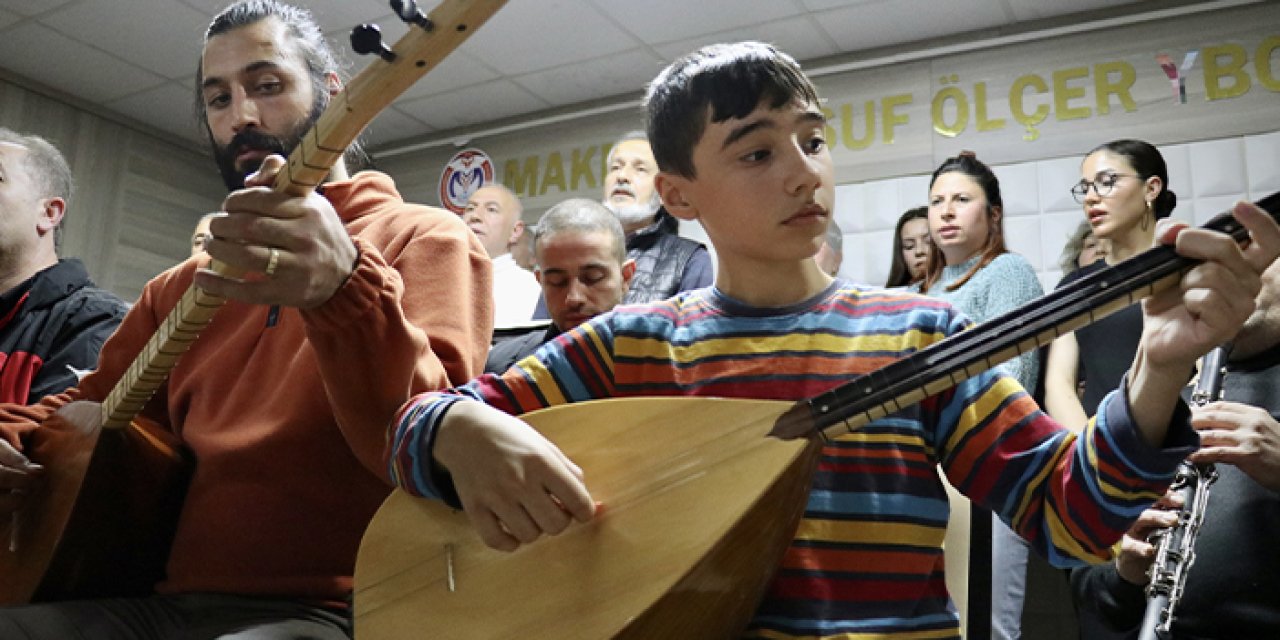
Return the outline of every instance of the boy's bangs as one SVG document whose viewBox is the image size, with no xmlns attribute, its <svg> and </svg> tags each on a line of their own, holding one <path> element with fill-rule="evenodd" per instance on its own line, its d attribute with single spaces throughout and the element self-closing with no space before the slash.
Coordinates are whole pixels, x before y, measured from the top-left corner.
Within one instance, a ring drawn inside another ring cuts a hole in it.
<svg viewBox="0 0 1280 640">
<path fill-rule="evenodd" d="M 709 105 L 712 122 L 721 122 L 733 118 L 744 118 L 762 104 L 766 104 L 773 110 L 796 101 L 808 104 L 816 104 L 818 100 L 815 88 L 801 73 L 797 67 L 780 63 L 778 59 L 751 56 L 727 61 L 721 69 L 709 71 L 693 78 L 692 89 L 697 103 L 703 103 Z"/>
</svg>

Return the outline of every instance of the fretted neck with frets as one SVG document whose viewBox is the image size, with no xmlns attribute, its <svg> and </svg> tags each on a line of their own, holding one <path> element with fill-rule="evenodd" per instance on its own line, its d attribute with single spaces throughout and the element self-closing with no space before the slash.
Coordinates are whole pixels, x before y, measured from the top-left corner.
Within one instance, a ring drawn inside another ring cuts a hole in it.
<svg viewBox="0 0 1280 640">
<path fill-rule="evenodd" d="M 504 5 L 506 0 L 445 0 L 425 17 L 420 14 L 412 2 L 392 1 L 393 9 L 412 25 L 410 31 L 348 83 L 333 99 L 287 160 L 287 165 L 278 175 L 272 188 L 297 197 L 318 188 L 342 154 L 374 117 L 416 81 L 432 69 Z M 226 300 L 191 285 L 101 405 L 104 428 L 125 428 L 167 378 L 170 371 Z M 210 268 L 223 275 L 240 278 L 244 272 L 214 260 Z"/>
<path fill-rule="evenodd" d="M 1195 260 L 1179 256 L 1171 246 L 1160 246 L 1087 276 L 1042 297 L 939 342 L 823 394 L 799 402 L 779 419 L 771 434 L 788 439 L 816 432 L 832 438 L 912 405 L 1015 356 L 1047 344 L 1055 338 L 1100 319 L 1178 282 L 1182 274 L 1196 264 Z M 1249 234 L 1228 212 L 1214 217 L 1202 227 L 1226 233 L 1242 243 Z M 1280 221 L 1280 191 L 1255 203 L 1273 217 Z"/>
</svg>

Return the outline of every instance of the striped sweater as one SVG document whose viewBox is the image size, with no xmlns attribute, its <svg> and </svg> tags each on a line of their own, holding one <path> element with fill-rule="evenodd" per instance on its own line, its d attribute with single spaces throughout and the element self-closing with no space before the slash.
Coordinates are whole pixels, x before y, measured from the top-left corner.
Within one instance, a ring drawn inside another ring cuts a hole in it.
<svg viewBox="0 0 1280 640">
<path fill-rule="evenodd" d="M 952 483 L 973 500 L 994 510 L 1058 566 L 1102 559 L 1133 518 L 1162 492 L 1189 446 L 1156 450 L 1143 444 L 1118 393 L 1079 439 L 1042 413 L 1014 379 L 994 369 L 825 445 L 800 527 L 747 632 L 755 638 L 956 638 L 960 622 L 944 585 L 942 545 L 949 512 L 947 496 L 935 470 L 940 464 Z M 470 397 L 515 415 L 562 403 L 623 396 L 711 396 L 790 400 L 813 396 L 964 329 L 968 320 L 943 301 L 837 281 L 819 296 L 786 308 L 754 309 L 710 289 L 685 292 L 663 302 L 619 308 L 557 338 L 501 376 L 487 375 L 451 392 L 422 394 L 403 407 L 389 434 L 388 463 L 393 481 L 412 494 L 439 497 L 426 445 L 448 406 Z M 1184 411 L 1179 411 L 1168 441 L 1194 442 Z"/>
</svg>

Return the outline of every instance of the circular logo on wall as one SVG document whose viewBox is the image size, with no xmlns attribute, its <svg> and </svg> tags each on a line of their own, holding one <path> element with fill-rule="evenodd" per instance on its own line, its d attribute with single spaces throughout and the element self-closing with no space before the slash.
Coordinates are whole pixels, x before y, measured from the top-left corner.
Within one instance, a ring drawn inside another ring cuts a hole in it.
<svg viewBox="0 0 1280 640">
<path fill-rule="evenodd" d="M 449 160 L 441 175 L 439 186 L 439 194 L 441 205 L 457 214 L 461 214 L 464 210 L 469 196 L 480 188 L 493 182 L 494 178 L 494 170 L 493 163 L 487 154 L 479 149 L 470 148 L 458 152 Z"/>
</svg>

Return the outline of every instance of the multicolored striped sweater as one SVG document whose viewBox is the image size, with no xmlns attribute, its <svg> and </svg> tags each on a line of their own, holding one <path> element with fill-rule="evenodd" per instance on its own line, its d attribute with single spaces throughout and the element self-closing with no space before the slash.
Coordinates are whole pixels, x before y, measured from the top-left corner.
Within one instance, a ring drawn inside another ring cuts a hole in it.
<svg viewBox="0 0 1280 640">
<path fill-rule="evenodd" d="M 950 506 L 935 468 L 940 464 L 952 483 L 973 500 L 994 510 L 1058 566 L 1103 559 L 1132 519 L 1163 492 L 1189 445 L 1158 450 L 1145 445 L 1132 424 L 1122 396 L 1116 393 L 1080 439 L 1044 415 L 1014 379 L 994 369 L 826 444 L 798 532 L 747 632 L 755 638 L 958 638 L 959 620 L 944 585 L 942 546 Z M 686 292 L 664 302 L 619 308 L 555 339 L 499 377 L 490 374 L 452 392 L 421 394 L 403 408 L 389 434 L 388 463 L 394 482 L 413 494 L 440 497 L 426 445 L 449 405 L 470 397 L 515 415 L 562 403 L 621 396 L 711 396 L 790 400 L 810 397 L 965 329 L 968 320 L 946 303 L 908 293 L 836 282 L 819 296 L 786 308 L 754 309 L 710 289 Z M 1181 410 L 1167 441 L 1189 444 L 1195 439 Z"/>
</svg>

